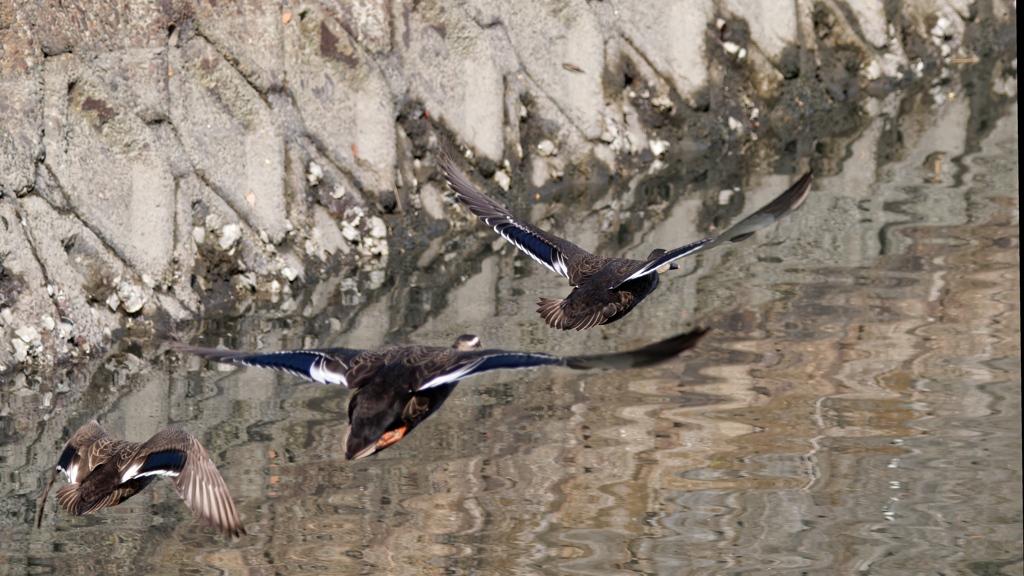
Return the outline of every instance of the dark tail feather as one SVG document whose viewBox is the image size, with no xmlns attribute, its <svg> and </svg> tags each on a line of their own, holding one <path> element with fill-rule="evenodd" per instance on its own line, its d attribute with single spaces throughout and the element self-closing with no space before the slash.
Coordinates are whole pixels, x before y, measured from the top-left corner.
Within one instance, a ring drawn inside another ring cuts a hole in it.
<svg viewBox="0 0 1024 576">
<path fill-rule="evenodd" d="M 551 327 L 556 329 L 567 330 L 573 328 L 568 325 L 568 319 L 560 308 L 564 300 L 562 299 L 553 299 L 541 298 L 539 302 L 537 311 L 545 322 Z"/>
<path fill-rule="evenodd" d="M 36 527 L 40 527 L 45 504 L 47 497 L 58 471 L 55 466 L 52 470 L 51 475 L 44 489 L 37 514 Z"/>
<path fill-rule="evenodd" d="M 58 499 L 61 507 L 70 514 L 75 515 L 81 515 L 90 512 L 84 509 L 84 504 L 82 499 L 80 490 L 81 484 L 77 483 L 72 483 L 61 488 L 55 493 Z"/>
<path fill-rule="evenodd" d="M 669 359 L 695 346 L 709 330 L 705 328 L 700 328 L 636 350 L 616 354 L 572 357 L 566 358 L 566 365 L 571 368 L 578 369 L 604 368 L 609 369 L 622 369 L 649 366 Z"/>
</svg>

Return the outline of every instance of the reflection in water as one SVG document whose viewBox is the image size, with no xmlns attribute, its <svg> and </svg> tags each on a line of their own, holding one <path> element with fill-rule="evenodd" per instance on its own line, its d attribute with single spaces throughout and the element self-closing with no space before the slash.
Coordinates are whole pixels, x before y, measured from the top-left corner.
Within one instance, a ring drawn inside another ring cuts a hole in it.
<svg viewBox="0 0 1024 576">
<path fill-rule="evenodd" d="M 40 526 L 48 493 L 58 472 L 63 473 L 69 483 L 57 491 L 56 496 L 62 509 L 73 515 L 90 514 L 103 508 L 117 506 L 143 490 L 158 476 L 172 477 L 178 494 L 200 519 L 226 535 L 236 537 L 245 533 L 229 491 L 206 451 L 197 440 L 179 427 L 173 426 L 140 443 L 124 441 L 109 437 L 94 419 L 80 428 L 66 443 L 44 489 L 35 525 Z"/>
<path fill-rule="evenodd" d="M 569 280 L 573 290 L 565 299 L 540 298 L 538 313 L 550 327 L 563 330 L 583 330 L 618 321 L 658 287 L 661 274 L 679 267 L 674 261 L 721 245 L 735 243 L 748 239 L 757 231 L 774 223 L 800 206 L 808 196 L 814 173 L 809 171 L 777 198 L 723 233 L 671 250 L 655 248 L 644 261 L 596 256 L 568 241 L 538 228 L 516 216 L 480 192 L 461 171 L 452 159 L 450 150 L 443 148 L 438 160 L 449 186 L 456 196 L 474 215 L 513 245 L 552 271 Z"/>
<path fill-rule="evenodd" d="M 354 390 L 348 404 L 348 426 L 343 443 L 346 460 L 360 459 L 374 454 L 398 442 L 439 408 L 462 379 L 495 370 L 520 369 L 543 366 L 564 366 L 575 370 L 643 368 L 668 360 L 693 347 L 707 333 L 707 329 L 698 329 L 632 351 L 599 355 L 564 357 L 545 354 L 481 349 L 481 341 L 476 335 L 460 335 L 450 348 L 418 346 L 397 347 L 373 351 L 338 348 L 269 352 L 242 352 L 193 346 L 174 340 L 165 341 L 171 348 L 224 363 L 236 363 L 285 371 L 321 384 L 336 384 Z"/>
<path fill-rule="evenodd" d="M 601 574 L 637 572 L 668 574 L 745 573 L 1021 573 L 1021 473 L 1017 107 L 979 136 L 969 98 L 959 99 L 900 113 L 901 156 L 879 148 L 891 135 L 891 121 L 879 116 L 848 147 L 841 171 L 820 169 L 816 187 L 798 217 L 786 219 L 745 244 L 681 261 L 683 275 L 665 277 L 661 296 L 632 311 L 630 320 L 578 333 L 555 332 L 538 323 L 529 301 L 562 285 L 508 246 L 491 247 L 490 231 L 454 230 L 447 249 L 463 258 L 436 257 L 397 273 L 376 298 L 357 297 L 337 278 L 320 283 L 306 298 L 210 324 L 207 342 L 240 348 L 285 349 L 339 346 L 369 349 L 398 344 L 449 342 L 470 330 L 498 347 L 574 355 L 634 347 L 682 331 L 699 318 L 716 330 L 686 358 L 627 372 L 578 373 L 551 369 L 484 374 L 452 392 L 442 416 L 423 423 L 416 434 L 371 459 L 344 461 L 347 389 L 306 383 L 294 376 L 214 365 L 134 345 L 42 390 L 11 393 L 4 409 L 1 552 L 3 573 L 64 573 L 69 565 L 84 573 L 498 573 Z M 178 422 L 201 439 L 229 485 L 250 535 L 232 543 L 196 523 L 166 481 L 102 515 L 53 517 L 37 531 L 30 526 L 52 455 L 76 427 L 95 417 L 119 437 L 142 438 Z M 627 204 L 631 217 L 603 202 L 548 220 L 558 204 L 537 204 L 529 219 L 590 246 L 625 237 L 616 254 L 635 256 L 698 234 L 718 205 L 718 190 L 677 190 L 667 204 Z M 739 204 L 762 205 L 790 181 L 787 176 L 759 176 L 736 197 Z"/>
</svg>

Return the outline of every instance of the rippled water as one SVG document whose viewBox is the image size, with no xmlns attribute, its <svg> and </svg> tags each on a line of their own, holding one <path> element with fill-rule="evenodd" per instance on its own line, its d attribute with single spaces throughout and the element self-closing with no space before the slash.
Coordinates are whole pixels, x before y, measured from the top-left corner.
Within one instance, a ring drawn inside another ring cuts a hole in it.
<svg viewBox="0 0 1024 576">
<path fill-rule="evenodd" d="M 333 345 L 368 348 L 411 343 L 446 345 L 463 332 L 479 333 L 486 346 L 570 354 L 624 349 L 683 331 L 699 321 L 715 329 L 697 350 L 661 367 L 617 373 L 573 373 L 552 369 L 487 374 L 462 383 L 440 411 L 396 446 L 363 461 L 347 462 L 342 458 L 348 391 L 257 369 L 228 370 L 135 343 L 84 371 L 70 372 L 34 391 L 10 395 L 3 417 L 0 573 L 389 574 L 702 574 L 715 573 L 1022 574 L 1022 541 L 1017 110 L 980 132 L 966 98 L 902 116 L 903 153 L 882 163 L 891 121 L 879 116 L 850 143 L 836 168 L 820 167 L 814 190 L 802 210 L 747 242 L 690 259 L 624 321 L 582 333 L 560 333 L 544 327 L 534 312 L 537 297 L 562 297 L 569 289 L 558 279 L 466 219 L 435 261 L 392 271 L 384 290 L 366 296 L 333 277 L 294 302 L 258 303 L 229 319 L 209 322 L 192 342 L 262 349 Z M 231 488 L 251 535 L 229 542 L 196 521 L 165 480 L 119 507 L 79 518 L 62 514 L 51 499 L 41 530 L 31 525 L 45 475 L 69 433 L 95 416 L 111 434 L 138 441 L 176 422 L 203 440 Z M 672 190 L 669 202 L 626 213 L 610 201 L 630 194 L 625 183 L 590 208 L 568 213 L 555 203 L 537 203 L 529 217 L 588 248 L 635 257 L 693 240 L 766 202 L 792 181 L 768 171 L 744 177 L 745 187 L 724 206 L 717 190 Z"/>
</svg>

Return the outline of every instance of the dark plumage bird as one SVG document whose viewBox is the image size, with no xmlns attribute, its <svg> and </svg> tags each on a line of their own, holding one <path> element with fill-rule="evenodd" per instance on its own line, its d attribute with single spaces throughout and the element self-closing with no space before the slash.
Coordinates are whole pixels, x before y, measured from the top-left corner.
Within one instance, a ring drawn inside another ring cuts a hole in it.
<svg viewBox="0 0 1024 576">
<path fill-rule="evenodd" d="M 621 319 L 658 286 L 660 274 L 678 267 L 673 261 L 723 244 L 742 241 L 799 207 L 808 195 L 814 172 L 810 170 L 785 192 L 770 203 L 725 232 L 673 250 L 655 249 L 644 261 L 596 256 L 563 239 L 546 232 L 519 218 L 476 189 L 459 169 L 447 151 L 442 150 L 438 162 L 450 187 L 470 211 L 512 244 L 554 272 L 568 279 L 574 290 L 564 299 L 540 299 L 538 312 L 552 328 L 584 330 Z"/>
<path fill-rule="evenodd" d="M 64 472 L 69 484 L 59 489 L 56 494 L 63 509 L 73 515 L 89 514 L 105 507 L 118 505 L 142 490 L 158 476 L 172 477 L 178 494 L 196 515 L 225 535 L 236 537 L 246 534 L 227 487 L 206 451 L 195 438 L 177 426 L 172 426 L 142 443 L 127 442 L 110 437 L 94 419 L 83 426 L 68 440 L 44 490 L 37 517 L 37 528 L 40 524 L 47 495 L 58 472 Z"/>
<path fill-rule="evenodd" d="M 363 458 L 394 444 L 439 408 L 460 380 L 469 376 L 493 370 L 526 368 L 538 366 L 563 366 L 574 369 L 621 369 L 646 366 L 669 359 L 694 346 L 705 333 L 706 329 L 698 329 L 639 349 L 617 354 L 565 357 L 544 354 L 481 349 L 479 337 L 469 335 L 460 336 L 451 348 L 417 346 L 399 347 L 373 351 L 338 348 L 261 353 L 196 347 L 172 340 L 165 341 L 171 348 L 226 363 L 238 363 L 290 372 L 322 384 L 339 384 L 355 390 L 348 404 L 349 428 L 345 439 L 346 459 Z"/>
</svg>

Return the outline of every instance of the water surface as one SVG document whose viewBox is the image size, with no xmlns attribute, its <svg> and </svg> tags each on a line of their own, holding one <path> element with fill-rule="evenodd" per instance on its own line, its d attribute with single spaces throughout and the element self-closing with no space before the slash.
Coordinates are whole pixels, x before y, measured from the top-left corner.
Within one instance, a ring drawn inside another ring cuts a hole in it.
<svg viewBox="0 0 1024 576">
<path fill-rule="evenodd" d="M 700 322 L 715 330 L 696 350 L 659 367 L 615 373 L 583 373 L 546 369 L 488 374 L 463 382 L 440 411 L 397 445 L 371 458 L 351 463 L 342 458 L 348 391 L 262 370 L 225 368 L 163 352 L 141 339 L 89 367 L 10 395 L 3 414 L 0 574 L 244 574 L 715 574 L 1022 574 L 1018 175 L 1017 108 L 980 131 L 968 99 L 954 99 L 900 114 L 902 149 L 895 160 L 887 152 L 893 117 L 878 116 L 848 144 L 840 160 L 802 159 L 819 169 L 814 190 L 801 210 L 746 242 L 689 259 L 625 320 L 583 333 L 560 333 L 544 327 L 534 310 L 538 297 L 563 297 L 569 288 L 556 277 L 464 217 L 432 261 L 391 269 L 384 290 L 364 295 L 342 278 L 329 278 L 293 300 L 242 304 L 237 314 L 198 326 L 192 342 L 269 350 L 305 346 L 449 345 L 459 333 L 476 333 L 490 347 L 573 354 L 626 349 L 681 332 Z M 31 525 L 45 476 L 70 432 L 93 417 L 116 436 L 139 441 L 176 422 L 203 440 L 230 486 L 251 535 L 229 542 L 195 520 L 166 480 L 119 507 L 80 518 L 62 514 L 51 498 L 41 530 Z M 798 176 L 764 170 L 746 175 L 735 193 L 679 185 L 659 204 L 634 199 L 626 181 L 569 211 L 555 202 L 537 202 L 528 216 L 584 247 L 639 258 L 655 247 L 675 247 L 730 224 L 778 194 Z"/>
</svg>

